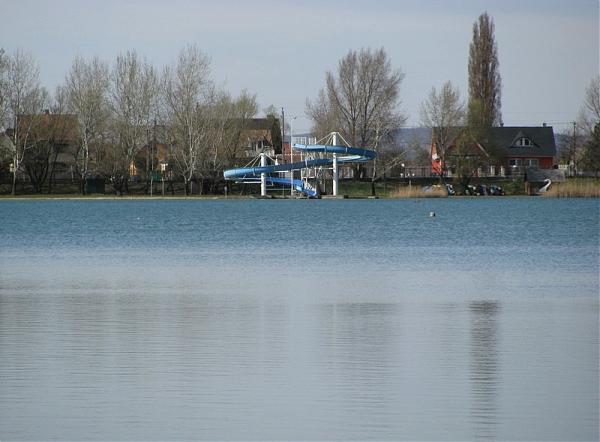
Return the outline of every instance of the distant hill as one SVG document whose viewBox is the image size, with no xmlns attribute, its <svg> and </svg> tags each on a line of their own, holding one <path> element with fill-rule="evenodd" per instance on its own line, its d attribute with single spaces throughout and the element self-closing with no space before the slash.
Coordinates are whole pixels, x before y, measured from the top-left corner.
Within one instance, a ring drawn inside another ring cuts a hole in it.
<svg viewBox="0 0 600 442">
<path fill-rule="evenodd" d="M 405 149 L 412 143 L 416 141 L 423 147 L 428 149 L 431 143 L 431 129 L 424 127 L 414 127 L 410 128 L 401 128 L 394 131 L 393 134 L 395 140 L 398 147 Z"/>
<path fill-rule="evenodd" d="M 389 150 L 398 152 L 403 150 L 405 161 L 421 163 L 424 157 L 428 157 L 429 150 L 431 145 L 431 131 L 429 128 L 421 127 L 413 127 L 411 128 L 401 128 L 392 132 L 393 142 L 389 149 Z"/>
<path fill-rule="evenodd" d="M 431 142 L 431 131 L 429 128 L 421 127 L 413 127 L 409 128 L 402 128 L 392 131 L 392 135 L 395 142 L 394 143 L 396 148 L 406 149 L 411 143 L 417 140 L 422 147 L 429 149 Z M 295 133 L 293 137 L 311 137 L 312 133 Z M 285 141 L 289 141 L 289 135 L 286 134 Z"/>
<path fill-rule="evenodd" d="M 571 133 L 565 133 L 555 132 L 555 139 L 557 150 L 557 156 L 560 158 L 569 158 L 569 152 L 572 147 L 573 139 Z"/>
</svg>

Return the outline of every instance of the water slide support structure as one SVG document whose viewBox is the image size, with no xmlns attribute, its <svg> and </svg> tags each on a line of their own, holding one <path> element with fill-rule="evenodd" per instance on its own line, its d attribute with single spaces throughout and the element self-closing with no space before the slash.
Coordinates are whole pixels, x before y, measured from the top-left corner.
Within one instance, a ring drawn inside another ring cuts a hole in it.
<svg viewBox="0 0 600 442">
<path fill-rule="evenodd" d="M 338 194 L 339 172 L 338 168 L 337 153 L 333 153 L 333 160 L 332 164 L 333 172 L 333 196 L 337 196 Z M 338 133 L 334 132 L 333 134 L 332 132 L 332 144 L 337 147 L 337 137 Z"/>
<path fill-rule="evenodd" d="M 267 176 L 266 172 L 262 171 L 260 175 L 261 191 L 261 197 L 266 197 L 267 193 Z M 260 155 L 260 165 L 263 169 L 267 166 L 266 156 L 266 152 L 261 152 Z"/>
<path fill-rule="evenodd" d="M 293 170 L 332 168 L 333 182 L 333 195 L 337 196 L 339 192 L 339 165 L 348 163 L 363 162 L 374 159 L 376 155 L 375 151 L 350 146 L 338 133 L 335 132 L 319 141 L 328 140 L 333 144 L 314 144 L 308 145 L 294 144 L 293 148 L 308 156 L 297 162 L 278 164 L 268 164 L 266 152 L 262 152 L 250 163 L 244 167 L 225 170 L 224 175 L 225 180 L 236 180 L 237 182 L 254 183 L 260 182 L 261 188 L 261 197 L 267 197 L 267 185 L 285 187 L 291 184 L 296 192 L 300 192 L 309 197 L 319 197 L 319 190 L 311 185 L 306 178 L 293 179 Z M 284 172 L 290 172 L 290 179 L 275 176 L 271 175 Z M 337 146 L 338 138 L 342 139 L 346 146 Z M 259 167 L 255 164 L 259 160 Z M 316 158 L 316 154 L 321 155 Z M 327 157 L 328 153 L 332 157 Z"/>
</svg>

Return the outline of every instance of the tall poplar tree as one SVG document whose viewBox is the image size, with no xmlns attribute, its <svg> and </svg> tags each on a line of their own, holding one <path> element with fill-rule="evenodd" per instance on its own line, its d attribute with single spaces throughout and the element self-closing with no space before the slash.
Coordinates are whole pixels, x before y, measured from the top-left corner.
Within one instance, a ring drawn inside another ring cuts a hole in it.
<svg viewBox="0 0 600 442">
<path fill-rule="evenodd" d="M 469 78 L 469 122 L 471 126 L 483 128 L 502 125 L 501 108 L 501 78 L 498 70 L 499 66 L 497 51 L 497 45 L 495 41 L 493 20 L 487 13 L 483 13 L 473 25 L 473 38 L 469 50 L 468 74 Z"/>
</svg>

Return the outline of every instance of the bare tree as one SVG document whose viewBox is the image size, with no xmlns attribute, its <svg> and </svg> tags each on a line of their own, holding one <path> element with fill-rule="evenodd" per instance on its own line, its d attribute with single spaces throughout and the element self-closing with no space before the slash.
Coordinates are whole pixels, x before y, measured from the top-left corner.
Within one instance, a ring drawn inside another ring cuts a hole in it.
<svg viewBox="0 0 600 442">
<path fill-rule="evenodd" d="M 595 126 L 600 120 L 600 75 L 598 75 L 589 82 L 585 92 L 584 101 L 579 113 L 578 120 L 578 124 L 585 131 L 587 135 L 591 136 L 594 130 Z"/>
<path fill-rule="evenodd" d="M 584 151 L 584 147 L 590 135 L 587 131 L 585 123 L 572 122 L 571 127 L 566 127 L 555 134 L 559 161 L 564 164 L 568 164 L 568 175 L 577 175 L 579 169 L 582 164 Z"/>
<path fill-rule="evenodd" d="M 447 170 L 446 157 L 446 153 L 447 149 L 458 136 L 463 128 L 465 117 L 465 112 L 458 88 L 454 88 L 450 81 L 444 83 L 439 92 L 433 87 L 429 95 L 427 100 L 422 103 L 420 111 L 422 124 L 432 130 L 432 143 L 435 144 L 437 158 L 431 160 L 439 161 L 440 167 L 440 182 L 443 182 Z"/>
<path fill-rule="evenodd" d="M 85 194 L 85 180 L 90 172 L 91 157 L 97 158 L 97 152 L 91 152 L 95 147 L 96 151 L 109 116 L 108 107 L 109 71 L 107 64 L 96 57 L 88 61 L 79 56 L 74 59 L 70 70 L 65 79 L 65 83 L 59 92 L 64 94 L 64 108 L 69 112 L 77 115 L 80 141 L 73 152 L 74 163 L 80 182 L 80 192 Z"/>
<path fill-rule="evenodd" d="M 8 103 L 7 74 L 9 65 L 9 60 L 3 48 L 0 48 L 0 133 L 4 134 L 6 126 L 6 115 Z"/>
<path fill-rule="evenodd" d="M 28 175 L 35 192 L 40 193 L 48 181 L 48 193 L 52 192 L 59 155 L 65 152 L 66 148 L 77 139 L 77 127 L 75 115 L 64 114 L 59 102 L 55 104 L 41 114 L 29 115 L 19 115 L 18 120 L 18 127 L 29 127 L 27 146 L 27 154 L 22 162 L 23 169 Z"/>
<path fill-rule="evenodd" d="M 600 130 L 600 75 L 591 79 L 585 91 L 584 101 L 580 109 L 577 122 L 573 122 L 573 129 L 562 134 L 563 142 L 563 152 L 568 154 L 569 165 L 573 167 L 573 173 L 577 174 L 578 169 L 582 168 L 590 172 L 594 172 L 597 177 L 600 170 L 600 152 L 598 142 Z"/>
<path fill-rule="evenodd" d="M 39 67 L 30 53 L 18 50 L 8 58 L 5 81 L 6 120 L 10 121 L 13 126 L 12 147 L 12 163 L 13 176 L 11 194 L 15 194 L 18 174 L 23 170 L 23 162 L 27 151 L 32 150 L 34 146 L 33 139 L 31 135 L 33 127 L 34 119 L 22 119 L 23 123 L 19 125 L 19 116 L 40 114 L 48 102 L 48 92 L 39 85 Z"/>
<path fill-rule="evenodd" d="M 240 156 L 241 142 L 241 137 L 242 133 L 247 127 L 250 120 L 255 117 L 258 112 L 258 105 L 256 99 L 256 95 L 252 95 L 244 89 L 239 96 L 231 102 L 231 115 L 232 123 L 229 127 L 228 135 L 225 141 L 225 167 L 229 167 L 233 165 L 236 159 Z"/>
<path fill-rule="evenodd" d="M 306 115 L 312 120 L 312 132 L 319 140 L 332 132 L 339 131 L 341 118 L 336 107 L 333 106 L 324 89 L 320 89 L 317 98 L 313 101 L 307 99 L 306 104 Z"/>
<path fill-rule="evenodd" d="M 7 139 L 6 132 L 7 123 L 6 118 L 8 103 L 7 75 L 9 63 L 8 57 L 3 48 L 0 48 L 0 160 L 4 161 L 12 157 L 13 154 L 10 141 Z"/>
<path fill-rule="evenodd" d="M 121 194 L 123 190 L 128 191 L 128 184 L 130 177 L 130 170 L 136 155 L 143 146 L 149 142 L 151 132 L 150 127 L 158 108 L 157 104 L 158 92 L 158 79 L 153 66 L 139 57 L 135 51 L 129 51 L 125 54 L 118 56 L 112 74 L 112 80 L 110 90 L 110 101 L 112 113 L 112 126 L 115 138 L 115 144 L 120 154 L 113 159 L 117 161 L 113 166 L 111 181 L 117 193 Z"/>
<path fill-rule="evenodd" d="M 204 144 L 197 170 L 197 177 L 199 180 L 199 193 L 203 192 L 205 182 L 208 181 L 214 186 L 215 181 L 221 174 L 227 139 L 234 123 L 232 120 L 233 114 L 233 104 L 231 98 L 227 93 L 220 91 L 213 91 L 212 96 L 202 106 L 202 114 L 204 133 Z"/>
<path fill-rule="evenodd" d="M 255 95 L 250 95 L 245 89 L 238 97 L 232 98 L 227 92 L 220 92 L 218 99 L 214 100 L 213 109 L 213 123 L 210 127 L 211 132 L 209 146 L 211 153 L 211 160 L 209 169 L 213 179 L 221 179 L 221 170 L 227 167 L 234 165 L 239 156 L 242 145 L 241 139 L 241 135 L 248 125 L 250 119 L 256 115 L 258 108 Z"/>
<path fill-rule="evenodd" d="M 590 83 L 586 89 L 586 94 L 584 102 L 584 105 L 587 111 L 596 124 L 600 121 L 600 74 L 590 81 Z"/>
<path fill-rule="evenodd" d="M 398 127 L 404 120 L 397 110 L 399 103 L 399 90 L 404 74 L 399 70 L 393 69 L 384 48 L 373 51 L 369 49 L 362 49 L 358 52 L 350 51 L 338 64 L 337 73 L 327 72 L 326 77 L 326 93 L 332 110 L 339 114 L 341 131 L 351 144 L 360 147 L 372 147 L 376 138 L 376 127 L 382 132 L 393 126 Z"/>
<path fill-rule="evenodd" d="M 453 144 L 453 149 L 447 155 L 449 165 L 452 169 L 461 188 L 461 193 L 466 193 L 471 180 L 476 174 L 478 169 L 482 168 L 489 164 L 490 160 L 493 159 L 494 147 L 489 145 L 484 148 L 480 143 L 482 131 L 477 128 L 473 128 L 468 126 L 458 137 Z"/>
<path fill-rule="evenodd" d="M 589 136 L 583 149 L 583 160 L 585 163 L 587 171 L 594 172 L 597 179 L 600 174 L 600 121 L 598 121 L 595 126 L 590 136 Z"/>
<path fill-rule="evenodd" d="M 406 119 L 398 110 L 400 102 L 399 88 L 405 75 L 399 70 L 393 68 L 384 48 L 375 50 L 365 49 L 350 52 L 339 61 L 337 72 L 326 72 L 326 87 L 321 90 L 315 103 L 308 102 L 307 114 L 313 121 L 314 128 L 319 132 L 335 127 L 353 147 L 376 148 L 379 139 L 393 129 L 400 127 Z"/>
<path fill-rule="evenodd" d="M 501 109 L 501 78 L 499 72 L 499 64 L 497 52 L 497 46 L 494 34 L 494 21 L 487 13 L 483 13 L 473 25 L 473 36 L 469 51 L 468 73 L 469 93 L 469 119 L 473 127 L 479 126 L 486 127 L 498 126 L 502 124 Z"/>
<path fill-rule="evenodd" d="M 163 76 L 163 92 L 167 118 L 170 123 L 170 138 L 173 145 L 173 158 L 177 172 L 181 175 L 184 181 L 185 192 L 192 191 L 192 184 L 199 167 L 203 160 L 202 156 L 207 154 L 205 147 L 207 142 L 209 121 L 210 101 L 213 96 L 214 86 L 209 77 L 210 73 L 210 59 L 195 46 L 189 46 L 180 52 L 177 64 L 173 67 L 166 67 Z"/>
</svg>

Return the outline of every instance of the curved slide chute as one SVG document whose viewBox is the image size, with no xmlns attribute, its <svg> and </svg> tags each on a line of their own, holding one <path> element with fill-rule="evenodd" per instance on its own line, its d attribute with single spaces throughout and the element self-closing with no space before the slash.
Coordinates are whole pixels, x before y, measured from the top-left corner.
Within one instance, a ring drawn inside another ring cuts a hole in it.
<svg viewBox="0 0 600 442">
<path fill-rule="evenodd" d="M 334 154 L 334 157 L 330 157 L 309 159 L 297 162 L 280 164 L 257 166 L 253 166 L 224 170 L 224 178 L 227 180 L 235 180 L 241 182 L 251 182 L 255 183 L 260 182 L 261 174 L 266 174 L 265 180 L 268 185 L 279 186 L 289 186 L 293 183 L 295 190 L 304 194 L 310 197 L 314 197 L 318 196 L 318 190 L 306 181 L 298 179 L 293 179 L 269 176 L 268 174 L 318 167 L 331 166 L 336 162 L 342 164 L 368 161 L 374 159 L 376 155 L 375 151 L 352 147 L 314 144 L 315 145 L 294 144 L 293 148 L 307 153 Z"/>
</svg>

